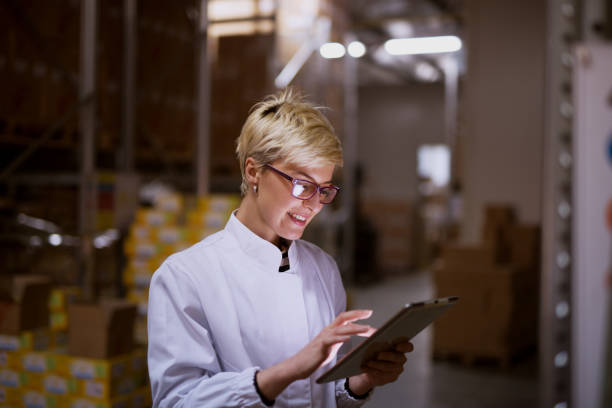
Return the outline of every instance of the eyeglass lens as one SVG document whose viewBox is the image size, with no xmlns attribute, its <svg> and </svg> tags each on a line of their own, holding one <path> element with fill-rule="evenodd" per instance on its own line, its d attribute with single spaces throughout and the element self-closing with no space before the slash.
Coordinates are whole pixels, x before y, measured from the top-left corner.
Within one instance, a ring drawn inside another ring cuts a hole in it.
<svg viewBox="0 0 612 408">
<path fill-rule="evenodd" d="M 295 180 L 293 186 L 292 195 L 297 198 L 304 199 L 308 199 L 314 195 L 317 189 L 316 185 L 307 181 L 301 180 Z M 329 187 L 322 187 L 319 189 L 320 193 L 320 199 L 321 203 L 330 203 L 334 198 L 336 194 L 336 189 Z"/>
</svg>

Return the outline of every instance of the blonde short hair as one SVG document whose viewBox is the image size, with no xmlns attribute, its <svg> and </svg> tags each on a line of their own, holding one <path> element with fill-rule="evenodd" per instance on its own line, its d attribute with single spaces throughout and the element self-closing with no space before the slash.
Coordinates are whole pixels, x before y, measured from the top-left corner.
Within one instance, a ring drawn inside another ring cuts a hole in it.
<svg viewBox="0 0 612 408">
<path fill-rule="evenodd" d="M 252 157 L 260 167 L 280 159 L 297 166 L 321 166 L 333 164 L 339 166 L 343 165 L 341 144 L 327 118 L 322 114 L 320 109 L 305 101 L 301 95 L 292 89 L 288 88 L 263 100 L 252 107 L 239 136 L 237 140 L 236 154 L 240 163 L 242 178 L 241 191 L 244 195 L 249 187 L 245 175 L 245 162 L 248 157 Z"/>
</svg>

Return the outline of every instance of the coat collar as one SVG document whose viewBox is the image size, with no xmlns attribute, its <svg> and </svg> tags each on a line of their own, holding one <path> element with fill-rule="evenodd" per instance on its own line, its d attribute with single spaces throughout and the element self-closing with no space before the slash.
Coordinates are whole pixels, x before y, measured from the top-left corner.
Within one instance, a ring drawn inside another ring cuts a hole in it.
<svg viewBox="0 0 612 408">
<path fill-rule="evenodd" d="M 238 242 L 238 246 L 246 253 L 248 257 L 262 266 L 267 271 L 278 273 L 278 269 L 281 263 L 282 254 L 279 248 L 270 242 L 258 236 L 247 227 L 235 216 L 237 210 L 232 212 L 230 218 L 225 227 L 225 231 L 230 235 Z M 298 261 L 298 253 L 297 246 L 294 241 L 288 241 L 290 244 L 288 253 L 290 265 L 290 269 L 283 273 L 293 273 L 297 269 Z"/>
</svg>

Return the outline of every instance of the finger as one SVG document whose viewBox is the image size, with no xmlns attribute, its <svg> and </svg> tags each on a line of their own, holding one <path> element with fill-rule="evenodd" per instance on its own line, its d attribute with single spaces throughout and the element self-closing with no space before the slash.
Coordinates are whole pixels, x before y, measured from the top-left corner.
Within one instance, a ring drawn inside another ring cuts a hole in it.
<svg viewBox="0 0 612 408">
<path fill-rule="evenodd" d="M 377 330 L 376 328 L 369 326 L 370 329 L 367 331 L 363 333 L 359 333 L 356 335 L 363 337 L 369 337 L 374 334 Z"/>
<path fill-rule="evenodd" d="M 403 365 L 407 360 L 404 354 L 403 353 L 395 352 L 387 351 L 389 352 L 381 352 L 377 355 L 376 360 L 392 362 L 398 363 Z"/>
<path fill-rule="evenodd" d="M 353 321 L 365 319 L 369 318 L 372 314 L 372 310 L 352 310 L 339 314 L 332 324 L 333 326 L 337 326 L 353 322 Z"/>
<path fill-rule="evenodd" d="M 334 329 L 334 332 L 340 334 L 347 334 L 354 335 L 358 334 L 362 335 L 366 335 L 376 330 L 368 325 L 363 325 L 350 323 L 345 325 L 340 326 Z"/>
<path fill-rule="evenodd" d="M 344 343 L 348 341 L 349 340 L 351 336 L 349 335 L 335 334 L 331 335 L 321 339 L 321 343 L 325 346 L 327 346 L 327 347 L 336 345 L 340 343 Z"/>
<path fill-rule="evenodd" d="M 393 348 L 397 351 L 403 353 L 408 353 L 413 351 L 414 349 L 414 345 L 410 342 L 402 342 L 404 343 L 399 343 Z"/>
</svg>

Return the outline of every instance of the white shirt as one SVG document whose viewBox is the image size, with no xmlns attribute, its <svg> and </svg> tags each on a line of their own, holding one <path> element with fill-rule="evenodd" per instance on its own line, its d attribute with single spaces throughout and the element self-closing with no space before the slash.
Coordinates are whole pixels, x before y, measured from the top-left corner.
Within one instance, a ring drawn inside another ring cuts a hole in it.
<svg viewBox="0 0 612 408">
<path fill-rule="evenodd" d="M 168 258 L 154 274 L 150 286 L 148 310 L 148 360 L 154 407 L 265 407 L 255 389 L 253 378 L 256 370 L 267 368 L 296 354 L 345 308 L 345 294 L 336 264 L 332 258 L 315 245 L 299 240 L 292 243 L 289 249 L 290 270 L 280 273 L 281 252 L 276 246 L 253 233 L 233 215 L 224 229 L 193 246 Z M 344 380 L 319 385 L 314 381 L 329 365 L 318 369 L 310 378 L 294 382 L 276 398 L 275 407 L 359 407 L 365 401 L 352 399 L 344 389 Z"/>
</svg>

